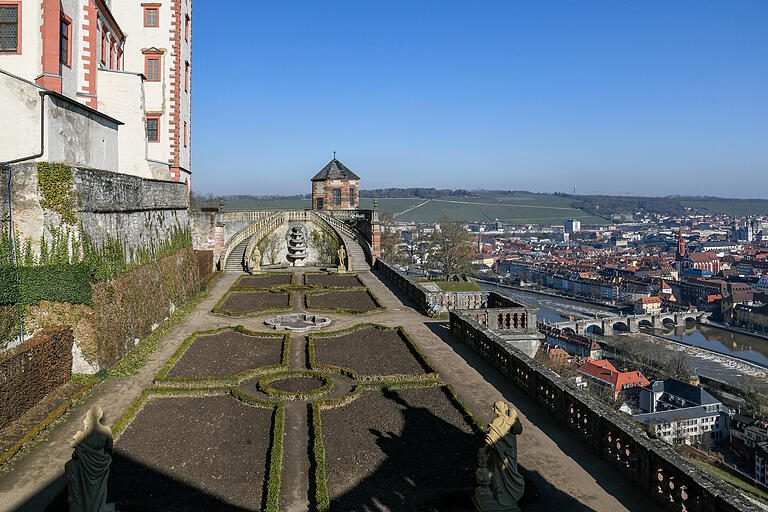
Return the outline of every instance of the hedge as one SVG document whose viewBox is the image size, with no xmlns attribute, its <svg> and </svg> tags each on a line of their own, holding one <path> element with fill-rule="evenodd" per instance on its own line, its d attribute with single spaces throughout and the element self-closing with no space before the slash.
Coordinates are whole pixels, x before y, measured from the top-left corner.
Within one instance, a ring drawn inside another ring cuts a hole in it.
<svg viewBox="0 0 768 512">
<path fill-rule="evenodd" d="M 0 266 L 0 304 L 17 304 L 34 305 L 43 300 L 76 304 L 92 304 L 91 271 L 90 266 L 84 262 L 73 264 L 61 264 L 27 267 L 16 267 L 9 265 Z"/>
<path fill-rule="evenodd" d="M 70 380 L 72 364 L 72 347 L 74 340 L 72 329 L 67 326 L 44 328 L 35 336 L 26 342 L 7 351 L 0 355 L 0 429 L 22 415 L 52 391 Z"/>
</svg>

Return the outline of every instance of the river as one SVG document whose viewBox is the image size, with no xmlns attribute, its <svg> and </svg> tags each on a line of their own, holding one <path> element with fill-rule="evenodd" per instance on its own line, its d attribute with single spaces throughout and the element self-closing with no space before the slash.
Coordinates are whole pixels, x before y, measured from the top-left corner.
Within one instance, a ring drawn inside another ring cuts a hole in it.
<svg viewBox="0 0 768 512">
<path fill-rule="evenodd" d="M 644 342 L 652 341 L 650 334 L 669 338 L 722 354 L 738 357 L 768 367 L 768 341 L 701 324 L 690 324 L 685 328 L 643 329 L 643 332 L 636 334 L 617 332 L 612 336 L 594 336 L 608 345 L 613 345 L 617 339 L 629 337 Z M 536 319 L 554 323 L 571 319 L 612 316 L 616 314 L 612 309 L 574 300 L 508 288 L 503 288 L 490 284 L 480 283 L 483 289 L 498 291 L 539 309 Z M 737 384 L 742 375 L 750 372 L 745 366 L 728 359 L 710 355 L 701 351 L 690 353 L 692 363 L 698 374 Z"/>
</svg>

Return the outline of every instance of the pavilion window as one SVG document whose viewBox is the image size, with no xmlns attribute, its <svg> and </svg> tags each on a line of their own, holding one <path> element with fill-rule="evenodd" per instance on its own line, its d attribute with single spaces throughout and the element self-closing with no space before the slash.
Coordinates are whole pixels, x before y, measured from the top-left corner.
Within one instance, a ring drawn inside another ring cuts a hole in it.
<svg viewBox="0 0 768 512">
<path fill-rule="evenodd" d="M 19 7 L 17 6 L 0 6 L 0 53 L 14 53 L 18 52 L 19 34 L 18 11 Z"/>
<path fill-rule="evenodd" d="M 332 192 L 332 202 L 333 206 L 341 206 L 341 189 L 338 188 L 334 188 Z"/>
</svg>

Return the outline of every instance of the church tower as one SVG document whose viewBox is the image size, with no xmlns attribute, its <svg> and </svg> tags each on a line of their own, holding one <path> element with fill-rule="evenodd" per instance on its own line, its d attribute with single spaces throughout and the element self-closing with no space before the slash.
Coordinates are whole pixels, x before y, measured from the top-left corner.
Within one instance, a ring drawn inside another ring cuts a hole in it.
<svg viewBox="0 0 768 512">
<path fill-rule="evenodd" d="M 675 259 L 676 263 L 676 268 L 678 275 L 678 281 L 681 277 L 683 268 L 683 262 L 685 258 L 686 254 L 686 248 L 685 241 L 682 234 L 682 223 L 680 223 L 679 227 L 677 247 L 676 255 Z"/>
</svg>

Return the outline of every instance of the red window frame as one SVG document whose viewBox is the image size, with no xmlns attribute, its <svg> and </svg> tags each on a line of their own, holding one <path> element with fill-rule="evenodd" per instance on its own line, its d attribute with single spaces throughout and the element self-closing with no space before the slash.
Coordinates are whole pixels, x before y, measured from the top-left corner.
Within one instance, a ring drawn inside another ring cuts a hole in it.
<svg viewBox="0 0 768 512">
<path fill-rule="evenodd" d="M 190 69 L 190 64 L 187 60 L 187 62 L 185 62 L 185 79 L 184 88 L 185 92 L 189 92 Z"/>
<path fill-rule="evenodd" d="M 145 76 L 147 81 L 154 82 L 159 82 L 162 80 L 162 76 L 161 65 L 162 61 L 161 57 L 163 52 L 151 51 L 144 51 L 145 63 Z M 154 61 L 153 60 L 157 62 L 157 75 L 154 79 L 150 73 L 150 61 Z"/>
<path fill-rule="evenodd" d="M 117 54 L 116 63 L 117 67 L 116 68 L 117 70 L 121 70 L 122 59 L 123 51 L 122 49 L 118 47 L 117 50 Z"/>
<path fill-rule="evenodd" d="M 161 124 L 160 119 L 162 114 L 153 114 L 147 113 L 146 116 L 147 121 L 150 120 L 157 120 L 157 139 L 149 139 L 149 133 L 147 130 L 147 142 L 153 143 L 160 142 Z"/>
<path fill-rule="evenodd" d="M 110 40 L 109 61 L 109 69 L 116 69 L 114 68 L 115 46 L 114 42 L 115 43 L 114 39 L 110 36 Z"/>
<path fill-rule="evenodd" d="M 66 62 L 61 60 L 61 32 L 59 36 L 60 48 L 59 52 L 60 54 L 60 63 L 70 68 L 72 67 L 72 19 L 64 13 L 62 11 L 60 14 L 61 23 L 66 24 L 66 28 L 67 32 L 66 37 L 67 42 L 66 57 Z"/>
<path fill-rule="evenodd" d="M 0 52 L 0 55 L 22 55 L 22 1 L 0 1 L 0 6 L 7 7 L 16 7 L 17 15 L 17 44 L 15 52 L 7 52 L 9 51 Z"/>
<path fill-rule="evenodd" d="M 189 15 L 185 15 L 185 41 L 189 42 L 189 36 L 190 22 L 191 20 Z"/>
<path fill-rule="evenodd" d="M 187 147 L 187 143 L 188 137 L 187 138 L 188 133 L 187 128 L 187 123 L 188 122 L 184 121 L 183 126 L 183 132 L 184 130 L 183 137 L 183 144 L 185 148 Z"/>
<path fill-rule="evenodd" d="M 142 3 L 143 11 L 143 26 L 150 28 L 155 28 L 159 27 L 159 11 L 162 4 L 156 3 Z M 154 10 L 154 24 L 149 24 L 148 22 L 149 12 Z"/>
</svg>

